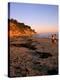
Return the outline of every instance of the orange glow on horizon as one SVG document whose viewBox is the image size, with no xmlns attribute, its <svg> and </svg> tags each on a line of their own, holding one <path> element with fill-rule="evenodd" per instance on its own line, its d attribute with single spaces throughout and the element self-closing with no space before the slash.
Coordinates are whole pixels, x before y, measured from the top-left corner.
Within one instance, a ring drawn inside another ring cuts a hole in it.
<svg viewBox="0 0 60 80">
<path fill-rule="evenodd" d="M 41 27 L 36 26 L 38 27 L 33 26 L 32 28 L 38 33 L 49 33 L 49 32 L 53 33 L 58 32 L 58 27 L 56 26 L 41 26 L 43 27 L 39 26 Z"/>
</svg>

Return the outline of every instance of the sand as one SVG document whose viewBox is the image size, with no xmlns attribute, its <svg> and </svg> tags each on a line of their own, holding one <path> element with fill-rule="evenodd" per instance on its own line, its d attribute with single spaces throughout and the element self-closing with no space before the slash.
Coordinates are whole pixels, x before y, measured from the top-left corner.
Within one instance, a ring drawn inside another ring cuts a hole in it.
<svg viewBox="0 0 60 80">
<path fill-rule="evenodd" d="M 35 76 L 50 75 L 57 75 L 58 73 L 58 40 L 55 44 L 51 43 L 51 40 L 47 38 L 39 38 L 25 37 L 16 37 L 14 38 L 10 38 L 9 43 L 10 44 L 9 47 L 9 54 L 8 52 L 9 56 L 9 77 L 20 77 L 31 76 Z"/>
</svg>

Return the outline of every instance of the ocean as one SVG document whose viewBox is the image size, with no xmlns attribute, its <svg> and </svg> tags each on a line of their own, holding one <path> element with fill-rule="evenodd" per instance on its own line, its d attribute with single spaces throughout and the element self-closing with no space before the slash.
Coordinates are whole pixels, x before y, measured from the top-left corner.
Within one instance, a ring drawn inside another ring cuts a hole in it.
<svg viewBox="0 0 60 80">
<path fill-rule="evenodd" d="M 40 34 L 36 34 L 32 37 L 39 38 L 51 38 L 51 36 L 52 34 L 56 34 L 56 38 L 58 38 L 58 33 L 39 33 Z"/>
</svg>

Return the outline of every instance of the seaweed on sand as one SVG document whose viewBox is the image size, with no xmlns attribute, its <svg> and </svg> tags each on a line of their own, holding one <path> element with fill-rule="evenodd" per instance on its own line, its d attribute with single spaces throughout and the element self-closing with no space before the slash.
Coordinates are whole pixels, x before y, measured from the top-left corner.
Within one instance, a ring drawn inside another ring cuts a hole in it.
<svg viewBox="0 0 60 80">
<path fill-rule="evenodd" d="M 26 43 L 24 44 L 11 44 L 14 46 L 19 47 L 23 47 L 28 48 L 34 50 L 36 49 L 34 45 L 29 44 L 31 43 Z"/>
<path fill-rule="evenodd" d="M 36 51 L 37 54 L 39 54 L 39 58 L 47 58 L 52 56 L 52 54 L 47 52 L 40 52 Z"/>
</svg>

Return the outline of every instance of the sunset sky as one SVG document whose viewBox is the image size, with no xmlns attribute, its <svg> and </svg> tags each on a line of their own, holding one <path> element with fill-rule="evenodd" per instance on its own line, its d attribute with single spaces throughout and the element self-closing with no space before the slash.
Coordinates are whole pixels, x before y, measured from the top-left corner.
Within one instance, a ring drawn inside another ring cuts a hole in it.
<svg viewBox="0 0 60 80">
<path fill-rule="evenodd" d="M 54 5 L 50 5 L 40 4 L 34 4 L 20 3 L 10 3 L 10 20 L 12 18 L 18 20 L 16 21 L 22 22 L 26 24 L 31 26 L 32 29 L 36 29 L 34 30 L 38 33 L 52 32 L 58 32 L 58 6 Z"/>
</svg>

